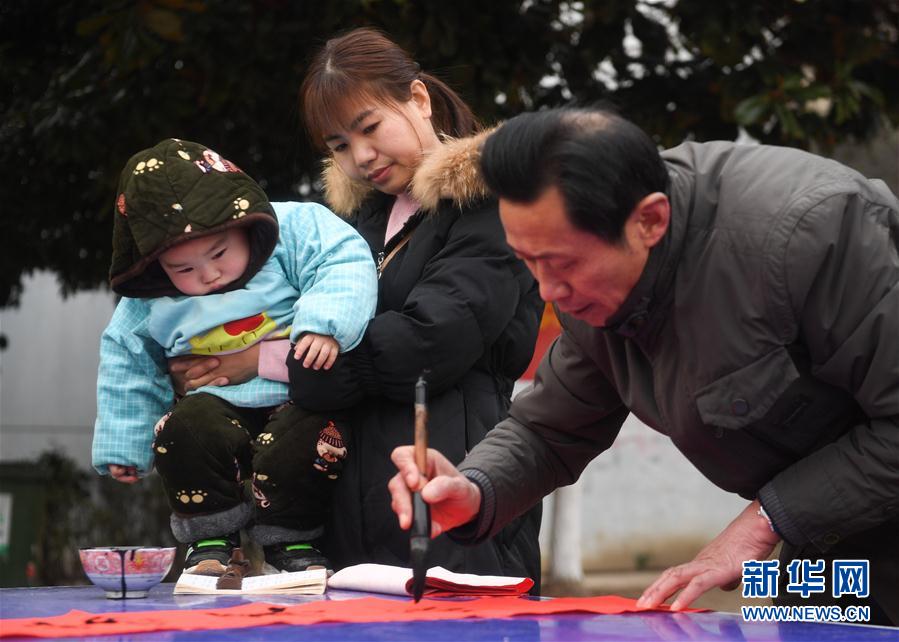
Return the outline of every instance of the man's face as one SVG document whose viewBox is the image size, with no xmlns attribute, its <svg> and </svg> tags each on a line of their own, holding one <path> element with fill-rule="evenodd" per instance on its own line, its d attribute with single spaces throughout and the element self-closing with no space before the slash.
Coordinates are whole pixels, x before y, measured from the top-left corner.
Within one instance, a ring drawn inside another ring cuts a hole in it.
<svg viewBox="0 0 899 642">
<path fill-rule="evenodd" d="M 501 199 L 499 205 L 501 221 L 505 229 L 507 242 L 528 267 L 539 283 L 541 297 L 547 302 L 555 303 L 561 311 L 598 327 L 603 326 L 622 304 L 639 279 L 647 260 L 650 247 L 641 236 L 637 218 L 633 213 L 626 223 L 623 237 L 620 242 L 611 244 L 590 233 L 575 228 L 568 219 L 561 194 L 555 186 L 549 186 L 534 203 L 522 204 Z"/>
</svg>

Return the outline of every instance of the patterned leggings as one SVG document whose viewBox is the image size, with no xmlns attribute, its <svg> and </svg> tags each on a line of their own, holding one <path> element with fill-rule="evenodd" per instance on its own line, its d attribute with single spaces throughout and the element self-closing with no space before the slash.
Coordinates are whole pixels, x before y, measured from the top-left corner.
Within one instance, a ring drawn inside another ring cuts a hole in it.
<svg viewBox="0 0 899 642">
<path fill-rule="evenodd" d="M 156 467 L 162 478 L 170 506 L 175 514 L 184 517 L 194 517 L 229 510 L 244 501 L 244 480 L 251 480 L 256 507 L 254 523 L 302 530 L 322 525 L 330 507 L 333 485 L 346 452 L 341 433 L 341 422 L 334 417 L 310 413 L 290 403 L 274 408 L 239 408 L 214 395 L 199 393 L 186 396 L 156 426 L 153 447 Z"/>
</svg>

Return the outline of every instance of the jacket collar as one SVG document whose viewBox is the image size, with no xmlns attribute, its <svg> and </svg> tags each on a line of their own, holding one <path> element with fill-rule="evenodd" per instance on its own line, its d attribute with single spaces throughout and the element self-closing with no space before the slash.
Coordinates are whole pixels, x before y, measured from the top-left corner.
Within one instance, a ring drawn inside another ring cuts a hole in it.
<svg viewBox="0 0 899 642">
<path fill-rule="evenodd" d="M 685 240 L 689 214 L 688 204 L 691 200 L 692 184 L 686 176 L 679 173 L 669 165 L 671 213 L 669 229 L 659 243 L 650 251 L 647 263 L 638 281 L 622 305 L 608 321 L 604 329 L 614 332 L 628 338 L 648 340 L 652 338 L 667 316 L 665 312 L 673 297 L 673 283 Z"/>
<path fill-rule="evenodd" d="M 443 144 L 424 158 L 414 174 L 409 192 L 420 204 L 425 212 L 436 211 L 441 200 L 448 200 L 461 208 L 486 197 L 489 193 L 481 175 L 479 164 L 480 150 L 483 142 L 492 130 L 485 130 L 473 136 L 459 139 L 445 138 Z M 349 178 L 331 158 L 324 160 L 322 175 L 325 199 L 330 208 L 343 217 L 348 217 L 354 213 L 377 192 L 366 183 Z"/>
</svg>

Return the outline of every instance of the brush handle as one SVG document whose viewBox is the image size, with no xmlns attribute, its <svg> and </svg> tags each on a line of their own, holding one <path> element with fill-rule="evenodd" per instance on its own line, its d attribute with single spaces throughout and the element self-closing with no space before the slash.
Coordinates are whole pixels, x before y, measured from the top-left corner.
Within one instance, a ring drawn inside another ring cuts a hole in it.
<svg viewBox="0 0 899 642">
<path fill-rule="evenodd" d="M 426 383 L 422 377 L 419 377 L 415 387 L 414 422 L 414 448 L 415 462 L 421 475 L 426 477 L 427 471 L 427 453 L 428 443 L 427 424 Z"/>
<path fill-rule="evenodd" d="M 423 499 L 420 492 L 416 491 L 412 495 L 413 513 L 410 535 L 410 561 L 413 571 L 413 598 L 416 603 L 422 598 L 426 579 L 427 557 L 431 528 L 430 507 Z M 422 478 L 418 491 L 427 482 L 427 449 L 428 445 L 427 424 L 426 383 L 423 376 L 419 376 L 415 386 L 414 409 L 414 453 L 416 465 Z"/>
</svg>

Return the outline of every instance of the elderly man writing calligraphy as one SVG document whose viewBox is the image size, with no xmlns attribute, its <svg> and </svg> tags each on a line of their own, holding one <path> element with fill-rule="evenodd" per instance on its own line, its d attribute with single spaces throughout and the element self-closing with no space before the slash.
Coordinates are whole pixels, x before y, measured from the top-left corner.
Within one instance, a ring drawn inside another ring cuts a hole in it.
<svg viewBox="0 0 899 642">
<path fill-rule="evenodd" d="M 532 387 L 515 399 L 509 414 L 457 468 L 431 450 L 423 496 L 431 505 L 435 534 L 446 531 L 458 541 L 480 542 L 556 487 L 573 483 L 591 460 L 612 445 L 628 412 L 663 434 L 713 483 L 748 500 L 746 508 L 690 562 L 666 570 L 643 594 L 638 605 L 652 608 L 675 594 L 674 609 L 685 608 L 709 588 L 737 586 L 744 561 L 766 559 L 782 541 L 779 603 L 870 604 L 872 623 L 899 624 L 899 201 L 885 186 L 835 162 L 793 149 L 725 143 L 687 143 L 660 154 L 647 134 L 624 119 L 604 111 L 563 109 L 521 115 L 503 125 L 483 144 L 481 166 L 488 185 L 497 194 L 508 243 L 539 280 L 542 298 L 555 304 L 564 330 L 542 361 Z M 870 560 L 870 595 L 833 597 L 829 592 L 804 598 L 783 590 L 789 560 L 826 560 L 828 579 L 833 559 Z M 410 524 L 409 490 L 423 484 L 408 447 L 393 452 L 399 474 L 389 483 L 401 527 Z"/>
</svg>

